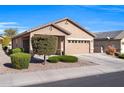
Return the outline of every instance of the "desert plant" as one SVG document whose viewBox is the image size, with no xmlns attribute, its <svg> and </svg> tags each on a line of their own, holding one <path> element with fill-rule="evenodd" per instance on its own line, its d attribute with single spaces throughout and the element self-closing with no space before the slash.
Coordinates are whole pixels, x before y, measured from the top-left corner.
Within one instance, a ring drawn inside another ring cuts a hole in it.
<svg viewBox="0 0 124 93">
<path fill-rule="evenodd" d="M 53 56 L 48 58 L 48 62 L 53 63 L 57 63 L 59 60 L 58 56 Z"/>
<path fill-rule="evenodd" d="M 57 49 L 57 44 L 58 38 L 56 36 L 46 35 L 34 35 L 31 40 L 32 40 L 32 44 L 33 52 L 34 54 L 43 55 L 44 55 L 44 65 L 46 60 L 46 55 L 55 54 Z"/>
<path fill-rule="evenodd" d="M 62 56 L 53 56 L 48 58 L 48 61 L 53 63 L 57 63 L 59 61 L 63 62 L 67 62 L 71 63 L 78 62 L 78 58 L 74 56 L 64 55 Z"/>
<path fill-rule="evenodd" d="M 110 55 L 114 55 L 116 52 L 116 48 L 113 47 L 109 45 L 106 49 L 106 53 Z"/>
<path fill-rule="evenodd" d="M 21 48 L 15 48 L 11 50 L 10 50 L 12 54 L 15 53 L 23 52 L 23 49 Z"/>
<path fill-rule="evenodd" d="M 10 38 L 14 37 L 17 33 L 17 29 L 14 29 L 10 28 L 5 30 L 4 31 L 4 35 L 10 37 Z"/>
<path fill-rule="evenodd" d="M 59 57 L 60 61 L 65 62 L 70 62 L 71 63 L 79 61 L 78 60 L 78 58 L 74 56 L 70 56 L 66 55 L 65 56 L 61 56 Z"/>
<path fill-rule="evenodd" d="M 10 55 L 11 59 L 12 66 L 17 69 L 24 69 L 28 68 L 31 57 L 31 55 L 26 53 L 15 53 Z"/>
<path fill-rule="evenodd" d="M 119 54 L 119 56 L 117 57 L 124 59 L 124 54 Z"/>
</svg>

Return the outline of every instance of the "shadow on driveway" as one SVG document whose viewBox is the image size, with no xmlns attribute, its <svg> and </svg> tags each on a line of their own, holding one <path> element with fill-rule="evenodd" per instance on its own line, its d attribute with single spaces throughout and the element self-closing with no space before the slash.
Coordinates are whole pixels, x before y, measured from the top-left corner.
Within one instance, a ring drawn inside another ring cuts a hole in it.
<svg viewBox="0 0 124 93">
<path fill-rule="evenodd" d="M 7 63 L 3 64 L 4 66 L 9 68 L 13 68 L 11 63 Z"/>
<path fill-rule="evenodd" d="M 107 74 L 97 75 L 85 77 L 83 77 L 72 79 L 63 80 L 54 82 L 46 83 L 42 84 L 30 85 L 27 87 L 124 87 L 124 71 L 122 72 L 109 73 Z"/>
<path fill-rule="evenodd" d="M 35 57 L 32 57 L 30 63 L 43 63 L 45 61 L 43 59 Z"/>
</svg>

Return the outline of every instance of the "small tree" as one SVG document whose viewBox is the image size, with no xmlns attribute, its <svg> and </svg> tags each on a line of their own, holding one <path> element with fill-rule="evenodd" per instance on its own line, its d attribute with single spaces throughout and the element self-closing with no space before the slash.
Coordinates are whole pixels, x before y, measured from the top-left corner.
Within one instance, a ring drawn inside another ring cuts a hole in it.
<svg viewBox="0 0 124 93">
<path fill-rule="evenodd" d="M 44 65 L 46 61 L 46 55 L 48 55 L 55 54 L 57 49 L 57 44 L 58 38 L 56 36 L 46 35 L 34 35 L 31 40 L 32 40 L 32 42 L 33 54 L 44 55 Z"/>
<path fill-rule="evenodd" d="M 107 45 L 106 52 L 107 54 L 111 55 L 115 55 L 116 51 L 116 48 L 115 48 L 110 45 L 108 47 Z"/>
<path fill-rule="evenodd" d="M 17 33 L 17 30 L 15 29 L 9 28 L 11 29 L 8 29 L 4 30 L 4 35 L 10 37 L 10 38 L 14 37 Z"/>
<path fill-rule="evenodd" d="M 11 38 L 6 36 L 6 37 L 3 38 L 2 42 L 2 46 L 3 48 L 8 46 L 11 41 Z"/>
</svg>

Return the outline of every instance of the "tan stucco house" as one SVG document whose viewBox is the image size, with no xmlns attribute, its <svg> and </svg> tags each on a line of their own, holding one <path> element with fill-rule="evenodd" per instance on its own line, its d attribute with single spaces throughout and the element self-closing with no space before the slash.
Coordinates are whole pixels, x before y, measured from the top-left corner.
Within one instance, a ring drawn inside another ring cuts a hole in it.
<svg viewBox="0 0 124 93">
<path fill-rule="evenodd" d="M 94 44 L 94 52 L 105 52 L 107 46 L 110 45 L 111 45 L 116 48 L 118 52 L 123 53 L 124 53 L 124 30 L 121 30 L 117 31 L 113 31 L 103 32 L 99 32 L 95 33 L 96 37 L 95 35 Z"/>
<path fill-rule="evenodd" d="M 16 36 L 12 39 L 12 47 L 15 48 L 17 47 L 24 48 L 25 52 L 30 52 L 31 54 L 32 50 L 32 46 L 31 41 L 32 36 L 34 36 L 36 34 L 50 35 L 54 35 L 58 37 L 58 48 L 57 53 L 58 51 L 61 55 L 62 51 L 64 54 L 77 54 L 88 53 L 92 53 L 94 50 L 94 35 L 88 31 L 84 28 L 78 25 L 78 24 L 71 20 L 67 18 L 66 18 L 59 20 L 55 22 L 54 22 L 44 25 L 31 29 L 20 34 Z"/>
</svg>

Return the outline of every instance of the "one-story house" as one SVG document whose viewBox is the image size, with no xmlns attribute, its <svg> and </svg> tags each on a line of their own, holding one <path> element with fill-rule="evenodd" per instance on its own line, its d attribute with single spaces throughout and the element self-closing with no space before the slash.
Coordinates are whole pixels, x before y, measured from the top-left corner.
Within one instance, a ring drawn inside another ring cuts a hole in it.
<svg viewBox="0 0 124 93">
<path fill-rule="evenodd" d="M 24 48 L 25 53 L 26 52 L 30 52 L 31 54 L 32 50 L 32 46 L 31 41 L 32 36 L 37 35 L 35 34 L 49 35 L 53 35 L 58 37 L 58 47 L 57 51 L 61 54 L 61 53 L 68 54 L 77 54 L 88 53 L 92 53 L 94 50 L 94 35 L 90 32 L 86 30 L 86 29 L 82 27 L 78 24 L 70 19 L 66 18 L 59 20 L 51 23 L 34 28 L 24 32 L 16 36 L 12 39 L 12 47 L 14 48 L 21 47 L 19 48 Z"/>
<path fill-rule="evenodd" d="M 111 45 L 113 47 L 117 49 L 117 52 L 124 53 L 124 30 L 121 30 L 117 31 L 113 31 L 103 32 L 99 32 L 95 33 L 96 37 L 95 35 L 94 44 L 94 52 L 105 52 L 107 47 L 107 46 Z"/>
</svg>

